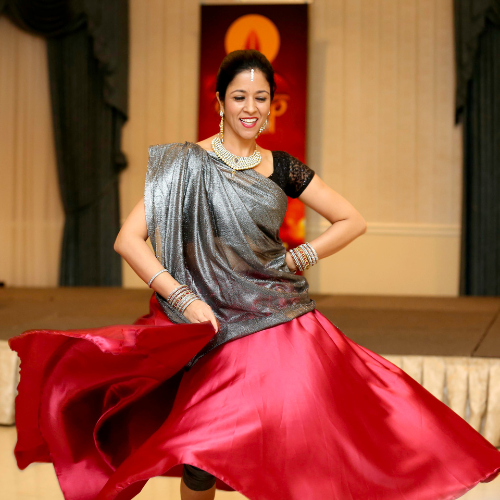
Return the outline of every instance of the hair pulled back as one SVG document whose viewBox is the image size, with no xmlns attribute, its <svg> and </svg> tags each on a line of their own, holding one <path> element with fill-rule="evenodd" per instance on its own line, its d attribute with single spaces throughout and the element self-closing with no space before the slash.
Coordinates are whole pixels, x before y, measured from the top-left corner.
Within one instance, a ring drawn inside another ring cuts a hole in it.
<svg viewBox="0 0 500 500">
<path fill-rule="evenodd" d="M 271 64 L 265 56 L 265 55 L 258 51 L 253 49 L 235 50 L 226 55 L 221 64 L 218 71 L 216 85 L 216 91 L 218 91 L 220 100 L 224 101 L 227 88 L 236 75 L 252 68 L 260 70 L 264 75 L 270 86 L 271 102 L 273 99 L 276 88 L 276 84 L 274 80 L 274 71 Z"/>
</svg>

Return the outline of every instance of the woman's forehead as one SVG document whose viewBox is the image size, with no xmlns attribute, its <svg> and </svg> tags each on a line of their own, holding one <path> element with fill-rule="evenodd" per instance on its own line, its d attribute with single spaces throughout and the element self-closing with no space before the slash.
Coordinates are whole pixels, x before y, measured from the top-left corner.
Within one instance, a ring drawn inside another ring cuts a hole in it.
<svg viewBox="0 0 500 500">
<path fill-rule="evenodd" d="M 269 90 L 270 86 L 269 83 L 262 72 L 256 69 L 254 70 L 253 76 L 253 80 L 251 80 L 251 70 L 245 70 L 237 74 L 229 84 L 227 89 L 233 91 L 237 88 L 238 89 L 254 92 L 258 90 Z"/>
</svg>

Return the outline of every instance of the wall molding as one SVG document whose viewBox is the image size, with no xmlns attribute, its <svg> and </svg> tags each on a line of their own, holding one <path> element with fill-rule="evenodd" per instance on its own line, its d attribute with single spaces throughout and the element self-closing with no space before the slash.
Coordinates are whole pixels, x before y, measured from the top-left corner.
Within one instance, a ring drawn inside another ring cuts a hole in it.
<svg viewBox="0 0 500 500">
<path fill-rule="evenodd" d="M 460 237 L 461 227 L 459 224 L 435 224 L 413 223 L 368 222 L 366 235 L 401 236 L 438 237 L 451 237 L 456 238 Z M 306 233 L 316 236 L 320 234 L 330 227 L 330 222 L 325 219 L 318 223 L 312 223 L 306 222 Z"/>
</svg>

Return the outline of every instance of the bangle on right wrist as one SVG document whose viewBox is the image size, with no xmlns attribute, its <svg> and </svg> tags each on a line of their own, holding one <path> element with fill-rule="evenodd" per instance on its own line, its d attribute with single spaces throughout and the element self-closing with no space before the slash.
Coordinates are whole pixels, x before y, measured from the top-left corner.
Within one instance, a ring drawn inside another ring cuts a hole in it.
<svg viewBox="0 0 500 500">
<path fill-rule="evenodd" d="M 183 314 L 185 310 L 194 300 L 202 300 L 184 284 L 182 284 L 172 290 L 166 299 L 168 303 L 182 314 Z"/>
</svg>

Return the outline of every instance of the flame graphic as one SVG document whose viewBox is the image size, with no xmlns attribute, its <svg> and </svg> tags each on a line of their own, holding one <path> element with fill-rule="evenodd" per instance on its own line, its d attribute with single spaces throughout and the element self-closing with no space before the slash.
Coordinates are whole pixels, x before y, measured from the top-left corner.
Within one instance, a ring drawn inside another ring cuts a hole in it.
<svg viewBox="0 0 500 500">
<path fill-rule="evenodd" d="M 257 32 L 255 30 L 251 30 L 248 34 L 248 35 L 245 41 L 244 49 L 252 49 L 260 51 L 261 50 L 261 46 Z"/>
<path fill-rule="evenodd" d="M 272 20 L 265 16 L 258 14 L 248 14 L 235 19 L 228 28 L 225 37 L 224 44 L 226 53 L 241 49 L 253 49 L 263 53 L 268 59 L 272 63 L 278 54 L 280 46 L 280 35 L 278 29 Z"/>
</svg>

